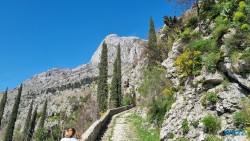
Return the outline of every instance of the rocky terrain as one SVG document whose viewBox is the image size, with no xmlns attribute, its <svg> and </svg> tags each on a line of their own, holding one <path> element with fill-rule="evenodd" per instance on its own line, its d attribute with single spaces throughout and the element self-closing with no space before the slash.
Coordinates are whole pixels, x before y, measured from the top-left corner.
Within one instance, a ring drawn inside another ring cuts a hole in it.
<svg viewBox="0 0 250 141">
<path fill-rule="evenodd" d="M 171 50 L 168 55 L 168 58 L 161 63 L 167 70 L 166 78 L 170 79 L 173 83 L 173 85 L 178 91 L 176 94 L 176 100 L 171 107 L 171 108 L 166 114 L 162 126 L 160 134 L 160 138 L 165 141 L 170 140 L 175 140 L 179 138 L 184 137 L 190 140 L 200 141 L 204 140 L 206 134 L 204 130 L 204 126 L 202 122 L 201 122 L 204 117 L 208 115 L 218 116 L 221 121 L 221 128 L 218 132 L 218 134 L 223 135 L 223 131 L 227 129 L 236 129 L 235 125 L 233 121 L 233 115 L 237 112 L 241 110 L 242 106 L 242 99 L 248 99 L 247 96 L 250 92 L 250 75 L 244 75 L 243 71 L 250 69 L 250 64 L 240 59 L 235 65 L 232 62 L 224 51 L 224 59 L 219 65 L 219 66 L 215 73 L 208 73 L 204 67 L 203 67 L 200 75 L 193 77 L 188 78 L 184 83 L 184 84 L 180 90 L 181 83 L 180 81 L 183 76 L 178 73 L 178 67 L 174 63 L 177 58 L 183 53 L 186 48 L 180 40 L 175 41 Z M 218 96 L 218 100 L 215 105 L 210 103 L 206 106 L 202 103 L 202 99 L 207 92 L 213 92 Z M 247 141 L 246 136 L 228 136 L 223 139 L 229 141 Z M 183 133 L 182 128 L 182 124 L 185 119 L 187 119 L 190 128 L 187 134 Z M 225 40 L 231 35 L 235 34 L 235 29 L 230 29 L 228 33 L 224 35 L 222 39 Z M 223 84 L 224 77 L 229 77 L 230 81 L 228 84 Z M 199 121 L 198 127 L 192 127 L 192 122 Z M 175 135 L 173 139 L 170 139 L 167 137 L 170 133 Z M 223 51 L 225 46 L 223 45 L 219 48 Z M 210 38 L 213 36 L 209 36 L 203 38 Z"/>
</svg>

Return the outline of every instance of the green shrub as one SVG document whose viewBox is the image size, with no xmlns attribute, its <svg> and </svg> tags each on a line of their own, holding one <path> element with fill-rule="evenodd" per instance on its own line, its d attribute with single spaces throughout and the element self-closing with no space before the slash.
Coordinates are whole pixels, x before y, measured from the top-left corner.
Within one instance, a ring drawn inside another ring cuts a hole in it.
<svg viewBox="0 0 250 141">
<path fill-rule="evenodd" d="M 171 88 L 171 84 L 170 80 L 166 79 L 165 74 L 166 74 L 166 70 L 162 68 L 156 67 L 149 67 L 144 73 L 144 77 L 143 81 L 138 89 L 139 92 L 142 96 L 141 101 L 138 102 L 138 104 L 144 106 L 148 108 L 148 112 L 147 114 L 150 121 L 153 122 L 155 119 L 157 122 L 157 124 L 160 128 L 161 123 L 163 122 L 164 116 L 166 112 L 171 106 L 175 99 L 174 98 L 174 92 Z"/>
<path fill-rule="evenodd" d="M 189 131 L 189 127 L 187 119 L 184 119 L 183 123 L 182 121 L 182 130 L 184 134 L 188 133 Z"/>
<path fill-rule="evenodd" d="M 223 5 L 219 3 L 215 4 L 212 5 L 208 4 L 204 7 L 209 7 L 210 10 L 206 10 L 205 14 L 208 15 L 206 17 L 210 19 L 213 19 L 219 15 L 220 15 L 221 10 Z"/>
<path fill-rule="evenodd" d="M 155 99 L 150 103 L 149 108 L 147 115 L 148 115 L 149 121 L 153 122 L 155 120 L 157 121 L 157 125 L 159 128 L 162 124 L 164 119 L 164 117 L 166 113 L 171 107 L 175 100 L 174 97 L 174 91 L 171 89 L 165 89 L 161 94 L 161 96 Z"/>
<path fill-rule="evenodd" d="M 166 74 L 166 70 L 162 68 L 158 67 L 151 67 L 147 69 L 146 69 L 144 73 L 144 77 L 142 82 L 139 88 L 138 89 L 139 93 L 145 98 L 149 96 L 152 96 L 152 92 L 154 94 L 160 94 L 166 87 L 170 87 L 172 85 L 168 84 L 170 83 L 170 81 L 166 79 L 165 74 Z"/>
<path fill-rule="evenodd" d="M 244 130 L 246 131 L 247 138 L 250 138 L 250 127 L 248 127 Z"/>
<path fill-rule="evenodd" d="M 36 141 L 43 141 L 47 139 L 48 137 L 49 139 L 49 135 L 45 128 L 41 128 L 37 129 L 37 130 L 35 134 Z"/>
<path fill-rule="evenodd" d="M 204 54 L 202 57 L 202 62 L 208 72 L 213 73 L 216 71 L 217 65 L 218 60 L 219 62 L 220 57 L 220 53 L 211 52 L 211 53 Z"/>
<path fill-rule="evenodd" d="M 126 97 L 125 95 L 122 99 L 122 102 L 121 102 L 123 106 L 132 104 L 133 101 L 131 96 L 126 95 Z"/>
<path fill-rule="evenodd" d="M 248 122 L 249 122 L 249 118 L 250 116 L 247 112 L 243 111 L 235 113 L 235 115 L 233 117 L 234 122 L 237 128 L 242 129 L 246 127 Z"/>
<path fill-rule="evenodd" d="M 245 49 L 242 53 L 242 54 L 240 58 L 241 59 L 247 62 L 250 62 L 250 48 Z"/>
<path fill-rule="evenodd" d="M 211 51 L 215 51 L 217 48 L 217 44 L 215 40 L 211 39 L 200 39 L 202 40 L 198 40 L 188 45 L 188 48 L 192 51 L 199 51 L 203 53 L 209 52 Z"/>
<path fill-rule="evenodd" d="M 219 118 L 217 117 L 211 116 L 213 115 L 209 115 L 205 117 L 204 117 L 202 121 L 204 125 L 205 129 L 205 132 L 208 133 L 215 133 L 219 130 L 221 129 L 221 122 Z"/>
<path fill-rule="evenodd" d="M 216 94 L 212 92 L 207 92 L 201 99 L 201 101 L 202 105 L 206 107 L 208 104 L 209 101 L 211 104 L 216 104 L 216 103 L 218 100 L 218 98 Z"/>
<path fill-rule="evenodd" d="M 189 29 L 185 29 L 183 33 L 181 35 L 181 41 L 185 43 L 189 42 L 191 38 L 190 35 L 190 30 Z"/>
<path fill-rule="evenodd" d="M 167 134 L 167 138 L 169 139 L 173 139 L 175 135 L 173 135 L 175 134 L 171 132 Z"/>
<path fill-rule="evenodd" d="M 220 15 L 225 19 L 228 19 L 232 13 L 233 11 L 233 2 L 231 1 L 227 1 L 229 2 L 221 2 L 222 8 L 221 13 L 220 11 Z"/>
<path fill-rule="evenodd" d="M 201 104 L 206 107 L 207 105 L 207 96 L 205 94 L 201 99 Z"/>
<path fill-rule="evenodd" d="M 243 12 L 240 11 L 236 11 L 238 12 L 235 12 L 233 20 L 235 21 L 239 21 L 239 22 L 243 21 L 245 17 Z"/>
<path fill-rule="evenodd" d="M 239 9 L 242 11 L 244 11 L 247 5 L 244 1 L 241 1 L 239 4 Z"/>
<path fill-rule="evenodd" d="M 189 18 L 187 22 L 187 27 L 192 28 L 190 29 L 195 29 L 198 25 L 198 16 L 194 16 L 190 18 Z"/>
<path fill-rule="evenodd" d="M 241 30 L 248 30 L 249 29 L 249 25 L 248 24 L 244 24 L 241 26 Z"/>
<path fill-rule="evenodd" d="M 214 38 L 215 38 L 217 42 L 222 38 L 225 33 L 227 33 L 227 31 L 229 27 L 230 26 L 223 24 L 221 24 L 217 26 L 214 31 Z"/>
<path fill-rule="evenodd" d="M 212 104 L 216 104 L 217 100 L 218 102 L 218 97 L 215 93 L 211 92 L 208 92 L 207 95 L 207 100 L 211 102 Z"/>
<path fill-rule="evenodd" d="M 200 74 L 201 66 L 200 62 L 201 58 L 200 55 L 201 57 L 201 52 L 199 51 L 191 51 L 188 49 L 178 57 L 174 63 L 175 65 L 179 67 L 179 73 L 181 73 L 185 76 L 187 76 L 191 74 L 196 75 Z"/>
<path fill-rule="evenodd" d="M 206 141 L 223 141 L 223 139 L 221 139 L 213 135 L 206 135 L 205 140 Z"/>
<path fill-rule="evenodd" d="M 197 128 L 199 124 L 199 123 L 198 119 L 197 121 L 193 121 L 192 124 L 194 128 Z"/>
<path fill-rule="evenodd" d="M 61 132 L 63 131 L 61 131 L 59 126 L 57 125 L 58 126 L 54 126 L 52 129 L 51 134 L 51 138 L 53 141 L 57 140 L 61 138 Z"/>
<path fill-rule="evenodd" d="M 229 83 L 229 79 L 226 77 L 225 77 L 222 82 L 222 85 L 225 87 L 227 87 Z"/>
</svg>

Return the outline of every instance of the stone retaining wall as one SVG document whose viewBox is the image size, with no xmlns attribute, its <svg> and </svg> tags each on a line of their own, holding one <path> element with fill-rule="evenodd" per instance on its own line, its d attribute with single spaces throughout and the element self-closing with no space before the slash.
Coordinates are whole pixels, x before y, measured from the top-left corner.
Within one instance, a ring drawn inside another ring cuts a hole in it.
<svg viewBox="0 0 250 141">
<path fill-rule="evenodd" d="M 99 134 L 101 130 L 107 123 L 108 119 L 112 117 L 114 115 L 122 112 L 132 108 L 133 106 L 134 105 L 129 105 L 127 106 L 121 107 L 113 109 L 108 110 L 104 116 L 103 116 L 98 120 L 91 125 L 88 129 L 82 136 L 82 137 L 81 141 L 95 141 Z"/>
</svg>

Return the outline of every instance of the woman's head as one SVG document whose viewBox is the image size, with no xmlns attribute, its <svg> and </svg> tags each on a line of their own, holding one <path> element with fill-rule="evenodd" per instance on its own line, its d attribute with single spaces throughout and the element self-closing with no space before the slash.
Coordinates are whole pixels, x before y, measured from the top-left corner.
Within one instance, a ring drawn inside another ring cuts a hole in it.
<svg viewBox="0 0 250 141">
<path fill-rule="evenodd" d="M 76 131 L 74 128 L 68 128 L 65 132 L 65 137 L 70 138 L 71 138 L 75 135 Z"/>
</svg>

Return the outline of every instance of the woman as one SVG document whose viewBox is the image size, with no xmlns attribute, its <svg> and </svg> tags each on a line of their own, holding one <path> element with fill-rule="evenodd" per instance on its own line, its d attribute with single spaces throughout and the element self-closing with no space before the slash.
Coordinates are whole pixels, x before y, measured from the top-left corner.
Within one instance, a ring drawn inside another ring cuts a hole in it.
<svg viewBox="0 0 250 141">
<path fill-rule="evenodd" d="M 78 132 L 77 134 L 76 131 L 74 128 L 68 128 L 65 132 L 65 138 L 62 138 L 61 141 L 76 141 L 80 140 L 80 137 Z M 72 137 L 76 134 L 76 138 L 78 139 L 76 139 Z"/>
</svg>

